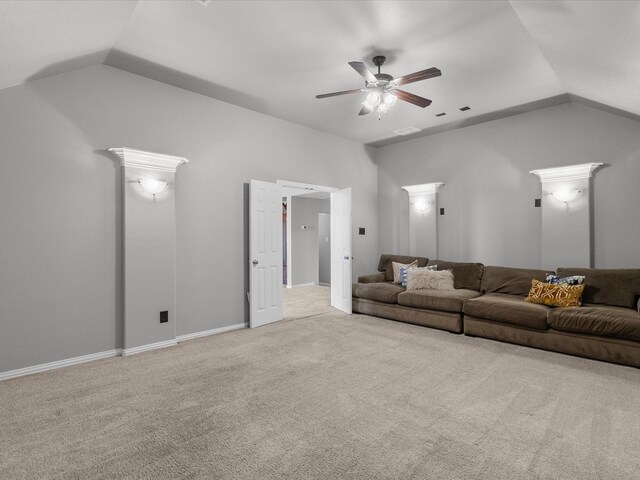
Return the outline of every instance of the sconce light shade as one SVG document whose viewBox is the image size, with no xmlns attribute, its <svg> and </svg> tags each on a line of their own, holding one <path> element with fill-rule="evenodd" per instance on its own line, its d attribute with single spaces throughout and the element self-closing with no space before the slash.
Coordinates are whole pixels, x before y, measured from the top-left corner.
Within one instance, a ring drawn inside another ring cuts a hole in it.
<svg viewBox="0 0 640 480">
<path fill-rule="evenodd" d="M 424 216 L 425 214 L 431 210 L 432 202 L 424 200 L 420 200 L 414 203 L 416 209 L 420 214 Z"/>
<path fill-rule="evenodd" d="M 147 178 L 142 178 L 137 180 L 138 181 L 143 190 L 148 193 L 154 196 L 164 191 L 167 186 L 167 182 L 159 180 Z"/>
<path fill-rule="evenodd" d="M 576 199 L 581 191 L 578 189 L 560 189 L 552 192 L 553 197 L 559 201 L 567 203 Z"/>
</svg>

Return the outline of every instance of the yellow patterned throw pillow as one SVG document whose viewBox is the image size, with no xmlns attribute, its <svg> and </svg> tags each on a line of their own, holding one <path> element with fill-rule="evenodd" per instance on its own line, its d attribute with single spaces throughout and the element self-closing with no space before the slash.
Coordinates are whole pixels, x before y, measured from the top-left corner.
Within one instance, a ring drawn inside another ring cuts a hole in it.
<svg viewBox="0 0 640 480">
<path fill-rule="evenodd" d="M 584 284 L 579 285 L 557 284 L 549 284 L 533 279 L 530 291 L 525 300 L 529 302 L 555 307 L 575 307 L 581 305 L 581 298 L 584 288 Z"/>
</svg>

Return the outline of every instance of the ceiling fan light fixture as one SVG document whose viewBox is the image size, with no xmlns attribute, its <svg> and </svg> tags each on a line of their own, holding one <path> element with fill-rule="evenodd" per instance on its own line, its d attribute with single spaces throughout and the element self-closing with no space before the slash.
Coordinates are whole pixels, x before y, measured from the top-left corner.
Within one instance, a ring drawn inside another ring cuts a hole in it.
<svg viewBox="0 0 640 480">
<path fill-rule="evenodd" d="M 387 58 L 381 55 L 377 55 L 373 58 L 373 62 L 378 68 L 378 73 L 372 73 L 362 61 L 352 61 L 347 63 L 365 80 L 365 88 L 340 91 L 315 96 L 320 99 L 329 97 L 362 92 L 366 92 L 366 96 L 359 114 L 360 116 L 369 114 L 374 110 L 378 112 L 378 118 L 391 109 L 398 99 L 412 104 L 422 108 L 428 107 L 432 102 L 431 100 L 397 88 L 404 85 L 440 76 L 441 72 L 438 68 L 433 67 L 396 78 L 388 74 L 381 73 L 380 68 Z"/>
<path fill-rule="evenodd" d="M 397 96 L 395 95 L 391 92 L 386 92 L 383 96 L 383 100 L 385 105 L 387 105 L 387 107 L 391 107 L 395 104 L 397 100 Z"/>
<path fill-rule="evenodd" d="M 367 96 L 366 103 L 366 104 L 372 108 L 376 107 L 376 106 L 380 105 L 381 101 L 381 97 L 379 93 L 377 92 L 372 92 Z"/>
</svg>

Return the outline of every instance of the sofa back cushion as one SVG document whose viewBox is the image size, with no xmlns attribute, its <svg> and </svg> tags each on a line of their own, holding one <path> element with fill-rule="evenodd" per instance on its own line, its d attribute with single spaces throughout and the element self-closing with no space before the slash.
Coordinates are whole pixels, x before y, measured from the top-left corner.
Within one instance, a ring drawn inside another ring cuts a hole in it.
<svg viewBox="0 0 640 480">
<path fill-rule="evenodd" d="M 454 287 L 457 289 L 463 289 L 480 291 L 481 281 L 483 275 L 484 265 L 481 263 L 474 263 L 454 262 L 439 260 L 430 260 L 428 263 L 429 266 L 437 266 L 437 270 L 451 270 L 454 277 Z"/>
<path fill-rule="evenodd" d="M 418 261 L 418 267 L 422 267 L 426 266 L 428 262 L 428 258 L 414 256 L 382 254 L 378 265 L 378 272 L 385 272 L 386 281 L 394 281 L 394 274 L 392 264 L 394 262 L 405 264 L 409 264 L 416 260 Z"/>
<path fill-rule="evenodd" d="M 544 282 L 548 273 L 554 273 L 544 270 L 491 266 L 485 266 L 483 272 L 481 284 L 481 289 L 482 293 L 500 293 L 516 295 L 527 296 L 531 288 L 532 278 Z"/>
<path fill-rule="evenodd" d="M 631 308 L 636 308 L 638 299 L 640 296 L 640 269 L 606 269 L 584 268 L 574 268 L 562 267 L 558 269 L 558 276 L 583 275 L 586 277 L 584 281 L 585 287 L 582 298 L 583 304 L 601 304 Z"/>
</svg>

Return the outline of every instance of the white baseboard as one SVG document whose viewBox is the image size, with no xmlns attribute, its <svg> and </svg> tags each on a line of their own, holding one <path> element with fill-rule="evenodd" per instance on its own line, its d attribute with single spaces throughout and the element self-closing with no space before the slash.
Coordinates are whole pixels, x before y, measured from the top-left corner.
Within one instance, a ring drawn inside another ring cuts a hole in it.
<svg viewBox="0 0 640 480">
<path fill-rule="evenodd" d="M 331 285 L 330 283 L 322 282 L 318 282 L 318 285 L 328 287 L 332 286 Z"/>
<path fill-rule="evenodd" d="M 179 336 L 175 339 L 124 349 L 115 349 L 52 362 L 32 366 L 4 372 L 0 372 L 0 381 L 69 366 L 121 355 L 127 356 L 151 350 L 177 345 L 178 342 L 240 329 L 247 328 L 247 323 L 236 324 Z"/>
<path fill-rule="evenodd" d="M 168 340 L 151 344 L 148 344 L 135 347 L 123 349 L 121 355 L 126 356 L 135 354 L 140 353 L 151 350 L 168 347 L 177 345 L 176 338 Z"/>
<path fill-rule="evenodd" d="M 120 354 L 120 349 L 110 350 L 76 357 L 37 365 L 32 366 L 0 373 L 0 381 L 27 375 L 46 371 L 83 363 L 116 356 Z"/>
<path fill-rule="evenodd" d="M 217 328 L 198 332 L 177 336 L 176 341 L 181 342 L 193 339 L 226 332 L 240 329 L 247 328 L 248 324 L 244 323 L 236 324 Z"/>
<path fill-rule="evenodd" d="M 314 282 L 310 282 L 310 283 L 299 284 L 293 285 L 293 288 L 300 287 L 311 286 L 318 285 Z"/>
</svg>

